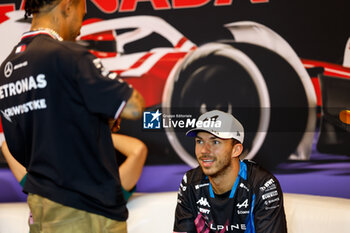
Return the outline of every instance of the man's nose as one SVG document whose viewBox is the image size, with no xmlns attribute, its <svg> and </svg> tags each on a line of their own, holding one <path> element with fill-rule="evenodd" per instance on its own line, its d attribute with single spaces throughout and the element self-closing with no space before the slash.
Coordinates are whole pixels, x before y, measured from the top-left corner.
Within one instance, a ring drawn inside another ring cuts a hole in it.
<svg viewBox="0 0 350 233">
<path fill-rule="evenodd" d="M 201 149 L 201 151 L 199 151 L 203 154 L 207 154 L 210 153 L 210 147 L 209 143 L 203 143 Z"/>
</svg>

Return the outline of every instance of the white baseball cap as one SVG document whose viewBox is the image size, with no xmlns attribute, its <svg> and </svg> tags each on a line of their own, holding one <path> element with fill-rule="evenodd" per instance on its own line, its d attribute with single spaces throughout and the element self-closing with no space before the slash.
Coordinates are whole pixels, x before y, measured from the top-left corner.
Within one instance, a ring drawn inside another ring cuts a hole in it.
<svg viewBox="0 0 350 233">
<path fill-rule="evenodd" d="M 234 117 L 231 114 L 217 110 L 213 110 L 205 113 L 201 115 L 198 119 L 196 123 L 196 128 L 189 130 L 186 134 L 187 136 L 194 137 L 197 135 L 198 131 L 205 131 L 212 134 L 218 138 L 227 139 L 231 138 L 235 139 L 241 143 L 243 143 L 244 139 L 244 129 L 241 123 Z"/>
</svg>

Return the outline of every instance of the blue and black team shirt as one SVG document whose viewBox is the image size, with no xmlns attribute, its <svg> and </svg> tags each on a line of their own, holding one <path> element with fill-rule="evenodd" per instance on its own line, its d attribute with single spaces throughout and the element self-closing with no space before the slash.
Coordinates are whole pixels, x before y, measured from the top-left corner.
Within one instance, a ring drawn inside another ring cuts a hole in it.
<svg viewBox="0 0 350 233">
<path fill-rule="evenodd" d="M 204 175 L 200 167 L 188 171 L 184 176 L 179 188 L 178 199 L 178 203 L 176 208 L 174 230 L 175 232 L 222 233 L 226 232 L 249 233 L 283 233 L 287 232 L 285 214 L 283 204 L 283 195 L 278 181 L 273 175 L 252 162 L 246 161 L 240 161 L 240 171 L 232 189 L 228 192 L 217 196 L 213 191 L 208 177 Z"/>
<path fill-rule="evenodd" d="M 24 34 L 20 42 L 2 64 L 0 70 L 0 113 L 5 136 L 9 149 L 16 159 L 27 168 L 28 176 L 24 186 L 24 192 L 37 194 L 64 205 L 94 213 L 121 221 L 127 219 L 127 211 L 121 188 L 116 160 L 108 122 L 108 118 L 117 118 L 131 95 L 133 90 L 130 86 L 117 78 L 115 73 L 111 73 L 102 66 L 101 61 L 80 45 L 70 42 L 59 41 L 46 31 L 35 31 Z"/>
</svg>

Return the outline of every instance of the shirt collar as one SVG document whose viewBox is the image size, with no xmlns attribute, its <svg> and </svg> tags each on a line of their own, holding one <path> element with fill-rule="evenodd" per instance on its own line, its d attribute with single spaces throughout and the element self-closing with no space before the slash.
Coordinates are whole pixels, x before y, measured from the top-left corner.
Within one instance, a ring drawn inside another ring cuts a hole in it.
<svg viewBox="0 0 350 233">
<path fill-rule="evenodd" d="M 241 160 L 239 160 L 240 164 L 240 169 L 238 175 L 239 176 L 245 180 L 247 180 L 247 165 Z"/>
<path fill-rule="evenodd" d="M 237 188 L 239 182 L 241 178 L 245 180 L 247 180 L 247 166 L 243 161 L 239 160 L 240 166 L 239 172 L 234 184 L 231 190 L 231 192 L 229 198 L 233 198 L 235 192 Z M 209 180 L 209 190 L 210 196 L 211 198 L 215 198 L 215 197 L 212 186 L 211 187 L 211 183 Z M 208 176 L 205 177 L 208 178 Z"/>
<path fill-rule="evenodd" d="M 63 41 L 63 38 L 60 36 L 54 31 L 50 29 L 38 29 L 40 30 L 31 31 L 23 33 L 21 39 L 22 40 L 29 37 L 33 37 L 41 34 L 50 36 L 52 38 L 59 41 Z"/>
</svg>

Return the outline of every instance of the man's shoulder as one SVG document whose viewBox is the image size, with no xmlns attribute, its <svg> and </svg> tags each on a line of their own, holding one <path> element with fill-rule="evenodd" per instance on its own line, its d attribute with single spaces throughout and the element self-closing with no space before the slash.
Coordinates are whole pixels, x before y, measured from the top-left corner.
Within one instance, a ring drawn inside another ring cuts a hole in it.
<svg viewBox="0 0 350 233">
<path fill-rule="evenodd" d="M 57 44 L 57 49 L 61 50 L 62 52 L 70 55 L 71 56 L 79 56 L 77 57 L 89 55 L 92 56 L 88 49 L 76 42 L 66 41 L 62 41 L 58 43 Z"/>
<path fill-rule="evenodd" d="M 263 184 L 271 179 L 275 181 L 277 181 L 277 178 L 269 171 L 259 165 L 253 161 L 247 160 L 242 161 L 247 165 L 247 178 L 249 182 L 253 184 L 254 187 L 259 186 Z"/>
<path fill-rule="evenodd" d="M 251 160 L 243 160 L 243 161 L 247 166 L 247 172 L 250 173 L 248 172 L 254 173 L 258 173 L 260 175 L 272 175 L 272 173 L 255 162 Z"/>
<path fill-rule="evenodd" d="M 82 53 L 88 52 L 88 49 L 79 43 L 78 42 L 68 41 L 61 41 L 60 44 L 67 49 L 72 50 L 74 52 L 84 52 Z"/>
<path fill-rule="evenodd" d="M 202 182 L 205 178 L 205 176 L 201 168 L 200 167 L 196 167 L 186 172 L 183 178 L 183 180 L 185 183 L 192 184 L 198 184 Z"/>
<path fill-rule="evenodd" d="M 46 35 L 37 35 L 29 38 L 25 38 L 16 46 L 12 52 L 9 57 L 17 57 L 17 53 L 15 51 L 18 46 L 26 45 L 25 52 L 20 55 L 32 60 L 35 59 L 44 63 L 47 62 L 52 62 L 58 59 L 61 61 L 66 61 L 70 63 L 74 61 L 78 61 L 80 59 L 84 56 L 91 54 L 88 49 L 81 45 L 76 42 L 68 41 L 59 41 L 50 37 Z"/>
<path fill-rule="evenodd" d="M 54 41 L 52 46 L 50 50 L 47 52 L 52 54 L 52 56 L 49 54 L 45 54 L 52 59 L 58 59 L 63 67 L 68 69 L 74 66 L 80 62 L 87 61 L 92 61 L 97 58 L 91 53 L 90 53 L 88 49 L 81 45 L 75 42 L 67 41 Z"/>
<path fill-rule="evenodd" d="M 69 56 L 65 58 L 71 58 L 77 56 L 86 54 L 90 54 L 89 50 L 85 47 L 77 42 L 69 41 L 59 41 L 46 36 L 41 36 L 39 35 L 34 38 L 30 43 L 36 47 L 38 46 L 42 47 L 46 46 L 45 51 L 48 52 L 52 52 L 57 54 L 55 55 L 60 55 Z"/>
</svg>

